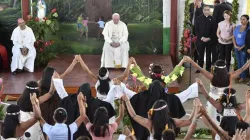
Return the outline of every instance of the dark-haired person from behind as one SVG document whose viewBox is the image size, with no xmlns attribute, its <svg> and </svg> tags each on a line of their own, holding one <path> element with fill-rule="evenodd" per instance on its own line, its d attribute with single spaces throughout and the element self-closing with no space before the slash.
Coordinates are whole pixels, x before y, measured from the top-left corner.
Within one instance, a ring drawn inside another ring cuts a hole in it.
<svg viewBox="0 0 250 140">
<path fill-rule="evenodd" d="M 109 120 L 108 113 L 107 109 L 104 107 L 99 107 L 95 112 L 93 123 L 91 123 L 86 114 L 86 109 L 85 106 L 83 110 L 84 114 L 84 121 L 83 121 L 93 140 L 112 140 L 113 136 L 113 133 L 116 132 L 117 129 L 119 125 L 123 118 L 124 114 L 124 106 L 122 101 L 120 101 L 119 112 L 119 114 L 116 120 L 113 124 L 109 124 Z"/>
<path fill-rule="evenodd" d="M 10 105 L 7 107 L 6 114 L 3 125 L 3 129 L 2 134 L 3 138 L 7 139 L 14 138 L 18 138 L 22 137 L 26 130 L 28 129 L 36 123 L 38 118 L 39 118 L 39 113 L 35 110 L 33 109 L 34 114 L 35 112 L 35 116 L 31 118 L 24 122 L 20 122 L 19 117 L 20 119 L 20 107 L 17 105 Z"/>
<path fill-rule="evenodd" d="M 249 16 L 247 15 L 242 15 L 240 19 L 241 25 L 239 25 L 235 27 L 233 35 L 234 35 L 233 40 L 234 47 L 236 59 L 237 60 L 238 68 L 239 69 L 246 63 L 247 59 L 247 55 L 246 53 L 247 49 L 245 45 L 245 42 L 247 31 L 249 27 Z M 239 80 L 239 82 L 244 82 L 246 77 L 246 71 L 245 71 L 240 75 Z"/>
<path fill-rule="evenodd" d="M 165 140 L 175 140 L 175 134 L 174 130 L 170 129 L 167 129 L 163 131 L 162 134 L 162 139 Z"/>
<path fill-rule="evenodd" d="M 23 92 L 19 99 L 18 98 L 17 104 L 20 108 L 20 122 L 24 122 L 28 120 L 34 116 L 32 105 L 30 99 L 30 93 L 36 93 L 38 96 L 39 104 L 41 104 L 48 100 L 49 98 L 53 96 L 54 92 L 54 86 L 51 86 L 50 91 L 45 94 L 41 96 L 40 95 L 39 84 L 35 81 L 31 81 L 27 83 Z M 43 136 L 39 122 L 37 122 L 25 132 L 24 139 L 29 138 L 33 140 L 34 139 L 44 140 L 44 136 Z M 53 85 L 53 83 L 50 84 Z"/>
<path fill-rule="evenodd" d="M 49 139 L 54 140 L 73 140 L 73 134 L 77 131 L 79 126 L 80 126 L 83 121 L 83 113 L 84 99 L 83 94 L 79 94 L 77 98 L 78 103 L 79 105 L 79 109 L 80 115 L 72 124 L 68 125 L 64 124 L 67 120 L 68 115 L 66 110 L 64 108 L 60 108 L 56 109 L 53 115 L 53 117 L 56 123 L 54 126 L 50 125 L 41 117 L 40 118 L 40 123 L 43 129 L 43 132 L 47 135 Z M 38 105 L 35 101 L 36 99 L 33 93 L 32 100 L 32 105 L 36 106 L 40 111 L 39 103 Z"/>
<path fill-rule="evenodd" d="M 58 78 L 62 79 L 66 77 L 73 69 L 78 62 L 75 57 L 70 65 L 63 74 L 59 75 L 53 67 L 46 67 L 43 72 L 41 79 L 38 82 L 40 90 L 40 96 L 46 95 L 50 90 L 51 86 L 52 77 L 54 74 L 54 78 Z M 53 95 L 46 101 L 40 106 L 43 117 L 46 122 L 51 125 L 54 125 L 54 120 L 51 114 L 53 114 L 55 110 L 59 107 L 59 104 L 61 100 L 57 92 L 58 91 L 54 91 Z"/>
</svg>

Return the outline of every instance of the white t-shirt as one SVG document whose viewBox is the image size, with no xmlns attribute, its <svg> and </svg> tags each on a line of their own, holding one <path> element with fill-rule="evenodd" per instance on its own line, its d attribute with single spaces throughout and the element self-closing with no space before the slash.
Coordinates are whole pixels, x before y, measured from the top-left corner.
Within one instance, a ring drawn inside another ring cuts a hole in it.
<svg viewBox="0 0 250 140">
<path fill-rule="evenodd" d="M 68 140 L 68 129 L 67 125 L 63 123 L 61 124 L 57 123 L 53 126 L 46 123 L 43 126 L 43 132 L 47 134 L 48 138 L 51 140 Z M 69 125 L 70 130 L 71 134 L 71 140 L 73 140 L 73 135 L 78 129 L 77 125 L 74 121 L 73 123 Z"/>
<path fill-rule="evenodd" d="M 98 21 L 99 27 L 100 28 L 104 28 L 105 22 L 103 21 Z"/>
</svg>

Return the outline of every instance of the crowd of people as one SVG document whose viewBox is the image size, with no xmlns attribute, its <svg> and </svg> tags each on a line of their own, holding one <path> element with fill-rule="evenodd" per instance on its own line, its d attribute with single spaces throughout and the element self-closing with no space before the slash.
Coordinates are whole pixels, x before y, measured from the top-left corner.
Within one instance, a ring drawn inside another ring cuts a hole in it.
<svg viewBox="0 0 250 140">
<path fill-rule="evenodd" d="M 204 53 L 206 50 L 206 70 L 211 71 L 211 67 L 218 59 L 225 60 L 228 71 L 230 71 L 231 60 L 232 56 L 233 49 L 235 54 L 238 69 L 242 67 L 246 62 L 249 56 L 250 52 L 249 40 L 250 40 L 249 15 L 242 15 L 239 20 L 241 25 L 235 25 L 232 20 L 233 17 L 232 12 L 232 4 L 227 2 L 224 0 L 220 0 L 220 3 L 217 1 L 214 2 L 215 6 L 214 8 L 213 15 L 211 15 L 210 8 L 209 6 L 204 4 L 201 0 L 195 0 L 190 6 L 190 20 L 194 27 L 194 34 L 197 36 L 196 49 L 197 50 L 194 55 L 196 63 L 198 61 L 199 66 L 203 67 L 204 63 Z M 244 82 L 247 74 L 245 70 L 238 78 L 238 82 Z M 198 69 L 195 73 L 201 73 Z"/>
<path fill-rule="evenodd" d="M 113 135 L 118 129 L 123 120 L 125 110 L 127 111 L 131 122 L 132 130 L 127 127 L 123 127 L 123 134 L 119 135 L 119 140 L 131 139 L 144 140 L 173 140 L 178 136 L 181 127 L 190 126 L 184 140 L 190 140 L 196 128 L 199 119 L 213 131 L 214 139 L 217 137 L 227 140 L 231 139 L 238 140 L 249 138 L 250 131 L 249 127 L 250 119 L 250 90 L 245 93 L 246 101 L 243 103 L 238 103 L 235 96 L 236 90 L 232 88 L 232 80 L 237 78 L 246 69 L 250 66 L 250 61 L 237 71 L 230 73 L 228 72 L 225 61 L 221 60 L 216 61 L 213 72 L 206 71 L 197 64 L 189 57 L 185 56 L 175 68 L 171 74 L 178 75 L 179 71 L 184 63 L 190 63 L 199 70 L 205 77 L 211 81 L 211 89 L 208 94 L 201 80 L 197 79 L 196 82 L 204 95 L 208 101 L 208 106 L 206 110 L 198 98 L 194 98 L 193 103 L 193 110 L 189 118 L 183 119 L 181 118 L 187 114 L 181 102 L 181 97 L 176 94 L 170 94 L 166 93 L 165 87 L 168 83 L 160 78 L 165 74 L 162 66 L 158 64 L 151 64 L 149 70 L 152 81 L 147 88 L 137 93 L 129 89 L 124 83 L 132 70 L 136 68 L 140 69 L 135 59 L 131 57 L 123 75 L 110 79 L 108 69 L 102 67 L 97 75 L 93 74 L 89 69 L 83 60 L 80 55 L 76 55 L 71 64 L 63 74 L 59 75 L 53 67 L 46 67 L 40 81 L 31 81 L 26 84 L 23 92 L 16 105 L 12 104 L 7 107 L 7 111 L 3 126 L 2 135 L 2 139 L 27 139 L 74 140 L 87 140 L 91 139 L 96 140 L 109 140 L 113 139 Z M 83 69 L 96 83 L 96 97 L 93 97 L 89 83 L 83 83 L 75 94 L 68 94 L 63 86 L 62 81 L 74 68 L 77 64 L 81 65 Z M 115 100 L 118 100 L 119 112 L 117 116 L 115 109 L 116 107 Z M 239 115 L 241 110 L 246 110 L 246 115 L 244 118 Z M 188 95 L 184 92 L 178 94 L 183 94 Z"/>
</svg>

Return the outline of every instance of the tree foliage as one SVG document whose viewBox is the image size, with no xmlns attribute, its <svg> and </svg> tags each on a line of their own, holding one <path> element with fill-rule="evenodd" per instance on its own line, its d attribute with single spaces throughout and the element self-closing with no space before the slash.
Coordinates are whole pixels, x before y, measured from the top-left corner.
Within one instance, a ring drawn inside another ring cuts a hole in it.
<svg viewBox="0 0 250 140">
<path fill-rule="evenodd" d="M 162 0 L 125 0 L 127 1 L 121 0 L 113 0 L 112 3 L 113 10 L 114 14 L 115 12 L 120 14 L 122 19 L 127 22 L 132 23 L 130 22 L 137 23 L 158 23 L 156 24 L 162 23 L 163 14 L 162 13 L 162 7 L 163 3 Z"/>
</svg>

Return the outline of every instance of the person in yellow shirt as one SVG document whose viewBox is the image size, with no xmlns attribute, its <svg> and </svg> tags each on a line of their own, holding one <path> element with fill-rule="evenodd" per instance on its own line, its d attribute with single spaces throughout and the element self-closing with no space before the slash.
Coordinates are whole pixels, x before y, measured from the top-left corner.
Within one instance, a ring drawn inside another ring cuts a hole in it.
<svg viewBox="0 0 250 140">
<path fill-rule="evenodd" d="M 80 39 L 83 31 L 83 29 L 82 31 L 83 27 L 82 22 L 83 19 L 82 14 L 80 14 L 77 19 L 77 32 L 80 32 Z"/>
</svg>

